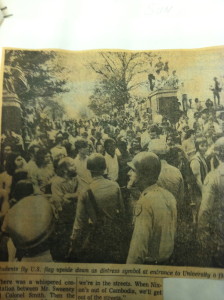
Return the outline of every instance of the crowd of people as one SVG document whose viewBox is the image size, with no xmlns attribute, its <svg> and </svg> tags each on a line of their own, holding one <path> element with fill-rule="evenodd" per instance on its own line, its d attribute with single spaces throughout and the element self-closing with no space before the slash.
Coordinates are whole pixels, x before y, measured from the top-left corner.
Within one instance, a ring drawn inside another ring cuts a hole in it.
<svg viewBox="0 0 224 300">
<path fill-rule="evenodd" d="M 224 113 L 215 109 L 211 100 L 207 100 L 204 105 L 197 99 L 179 112 L 180 117 L 177 123 L 171 123 L 167 116 L 154 116 L 149 112 L 141 112 L 132 105 L 127 105 L 124 109 L 112 112 L 108 115 L 89 119 L 69 120 L 54 120 L 43 114 L 37 114 L 34 108 L 26 108 L 22 135 L 9 130 L 2 133 L 1 150 L 0 194 L 1 200 L 0 212 L 1 222 L 0 260 L 11 261 L 17 260 L 32 261 L 121 263 L 188 265 L 224 267 L 224 240 L 223 234 L 224 190 L 223 172 L 224 154 Z"/>
</svg>

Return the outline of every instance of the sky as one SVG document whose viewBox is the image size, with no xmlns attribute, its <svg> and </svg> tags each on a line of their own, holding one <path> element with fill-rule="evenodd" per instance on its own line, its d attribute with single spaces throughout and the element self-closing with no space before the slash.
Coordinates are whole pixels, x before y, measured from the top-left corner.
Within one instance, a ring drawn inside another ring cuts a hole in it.
<svg viewBox="0 0 224 300">
<path fill-rule="evenodd" d="M 0 3 L 7 5 L 9 14 L 14 14 L 9 18 L 5 19 L 0 28 L 0 46 L 33 49 L 43 48 L 76 50 L 91 49 L 184 49 L 224 45 L 224 37 L 223 33 L 224 25 L 223 19 L 224 0 L 202 1 L 190 0 L 186 1 L 174 0 L 141 0 L 137 1 L 123 0 L 41 0 L 32 1 L 28 0 L 0 0 Z M 190 52 L 187 54 L 182 51 L 171 55 L 167 51 L 160 56 L 170 61 L 170 69 L 176 69 L 178 75 L 184 83 L 185 92 L 192 98 L 198 97 L 202 99 L 212 97 L 212 93 L 208 89 L 214 76 L 223 81 L 223 55 L 219 53 L 215 57 L 208 54 L 197 56 Z M 69 86 L 71 87 L 71 92 L 65 95 L 62 100 L 69 108 L 68 113 L 73 116 L 88 103 L 88 99 L 95 82 L 94 74 L 86 70 L 85 65 L 88 55 L 90 59 L 94 55 L 76 54 L 73 60 L 65 59 L 67 66 L 72 69 L 73 78 L 70 78 Z M 147 94 L 149 90 L 141 88 L 137 93 Z M 70 51 L 69 57 L 73 56 Z M 185 63 L 182 62 L 185 57 Z"/>
<path fill-rule="evenodd" d="M 162 57 L 162 61 L 169 61 L 170 72 L 175 69 L 180 80 L 184 85 L 180 93 L 185 93 L 188 95 L 188 99 L 193 99 L 197 97 L 202 101 L 213 97 L 210 87 L 213 83 L 213 78 L 217 77 L 224 86 L 224 67 L 223 63 L 224 59 L 224 52 L 222 47 L 214 47 L 212 48 L 208 48 L 193 50 L 163 50 L 152 52 L 154 54 Z M 68 71 L 66 75 L 70 92 L 61 96 L 59 101 L 62 101 L 67 109 L 67 112 L 70 117 L 77 115 L 81 111 L 88 105 L 90 96 L 96 83 L 99 78 L 97 74 L 87 67 L 89 62 L 95 61 L 102 62 L 102 60 L 97 51 L 76 52 L 66 51 L 64 52 L 58 52 L 58 63 L 66 67 Z M 146 97 L 150 94 L 146 84 L 133 92 L 137 95 L 140 95 Z M 148 74 L 144 72 L 139 79 L 146 83 Z M 224 100 L 224 90 L 221 93 L 221 99 Z M 146 66 L 150 63 L 146 59 Z M 155 57 L 155 62 L 158 60 Z"/>
</svg>

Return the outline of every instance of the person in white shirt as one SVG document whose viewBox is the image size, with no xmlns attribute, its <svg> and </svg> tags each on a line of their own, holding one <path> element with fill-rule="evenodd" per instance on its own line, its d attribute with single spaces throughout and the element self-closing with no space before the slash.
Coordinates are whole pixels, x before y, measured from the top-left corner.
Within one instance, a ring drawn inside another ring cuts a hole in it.
<svg viewBox="0 0 224 300">
<path fill-rule="evenodd" d="M 105 154 L 106 166 L 106 170 L 108 179 L 115 181 L 118 179 L 119 168 L 117 156 L 115 152 L 116 148 L 116 145 L 114 140 L 112 139 L 106 139 L 104 143 Z"/>
<path fill-rule="evenodd" d="M 82 139 L 80 139 L 75 142 L 75 148 L 78 153 L 78 154 L 74 160 L 75 165 L 76 169 L 78 182 L 78 186 L 80 191 L 84 189 L 84 190 L 87 189 L 89 185 L 92 180 L 91 174 L 89 170 L 87 168 L 87 161 L 89 153 L 89 146 L 87 141 Z"/>
<path fill-rule="evenodd" d="M 61 160 L 60 159 L 67 156 L 67 152 L 66 148 L 62 145 L 63 140 L 63 136 L 61 132 L 60 132 L 56 135 L 55 140 L 56 144 L 53 148 L 52 147 L 50 151 L 53 159 L 53 161 L 57 160 Z"/>
</svg>

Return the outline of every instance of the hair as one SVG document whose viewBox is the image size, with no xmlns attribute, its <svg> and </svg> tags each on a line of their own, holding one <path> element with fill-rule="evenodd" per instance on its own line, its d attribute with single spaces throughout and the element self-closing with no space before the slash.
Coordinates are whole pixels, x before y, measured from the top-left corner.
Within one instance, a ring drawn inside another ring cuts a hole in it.
<svg viewBox="0 0 224 300">
<path fill-rule="evenodd" d="M 63 139 L 68 139 L 69 138 L 69 134 L 66 132 L 64 132 L 63 135 Z"/>
<path fill-rule="evenodd" d="M 197 152 L 199 151 L 199 146 L 202 144 L 207 143 L 207 142 L 206 138 L 202 137 L 200 137 L 196 139 L 195 143 L 195 147 Z"/>
<path fill-rule="evenodd" d="M 55 143 L 58 144 L 58 143 L 63 141 L 64 137 L 62 131 L 60 131 L 56 134 L 55 139 Z"/>
<path fill-rule="evenodd" d="M 7 172 L 10 176 L 13 176 L 17 167 L 15 163 L 16 158 L 22 155 L 18 152 L 13 152 L 11 153 L 7 156 L 6 161 L 5 168 Z"/>
<path fill-rule="evenodd" d="M 39 138 L 44 138 L 48 139 L 49 138 L 47 133 L 45 132 L 41 132 L 39 136 Z"/>
<path fill-rule="evenodd" d="M 7 142 L 8 143 L 4 143 L 3 146 L 3 151 L 6 147 L 10 147 L 13 152 L 13 145 L 11 143 Z"/>
<path fill-rule="evenodd" d="M 114 139 L 106 139 L 104 143 L 104 147 L 105 149 L 110 145 L 108 144 L 115 143 Z"/>
<path fill-rule="evenodd" d="M 41 147 L 37 144 L 35 144 L 31 145 L 28 149 L 28 153 L 31 155 L 31 154 L 35 154 L 35 148 L 41 149 L 39 148 Z"/>
<path fill-rule="evenodd" d="M 200 112 L 195 112 L 194 114 L 194 118 L 199 117 L 200 117 Z"/>
<path fill-rule="evenodd" d="M 74 161 L 73 159 L 69 157 L 65 157 L 65 158 L 60 159 L 57 164 L 56 172 L 58 176 L 63 177 L 64 175 L 65 170 L 67 170 L 69 165 L 75 162 Z"/>
<path fill-rule="evenodd" d="M 169 138 L 170 138 L 174 141 L 176 141 L 177 137 L 177 135 L 172 132 L 169 132 L 166 136 L 166 143 Z"/>
<path fill-rule="evenodd" d="M 149 128 L 149 132 L 156 132 L 154 133 L 159 134 L 159 130 L 158 126 L 154 125 L 153 125 Z"/>
<path fill-rule="evenodd" d="M 40 149 L 36 152 L 35 157 L 35 161 L 38 168 L 39 166 L 39 168 L 44 166 L 45 165 L 44 160 L 45 156 L 50 153 L 47 149 L 42 149 L 44 148 Z"/>
<path fill-rule="evenodd" d="M 86 140 L 80 139 L 76 141 L 75 142 L 75 149 L 78 151 L 83 148 L 87 148 L 88 146 L 88 142 Z"/>
<path fill-rule="evenodd" d="M 179 147 L 175 147 L 171 148 L 167 154 L 167 162 L 172 165 L 176 167 L 177 167 L 177 163 L 178 153 L 182 153 L 184 156 L 184 154 L 183 150 Z"/>
<path fill-rule="evenodd" d="M 118 142 L 118 147 L 119 151 L 121 148 L 126 151 L 127 149 L 127 143 L 126 142 L 121 140 L 121 141 Z"/>
<path fill-rule="evenodd" d="M 195 135 L 195 131 L 193 129 L 189 129 L 186 133 L 184 139 L 185 140 L 189 139 L 194 133 Z"/>
<path fill-rule="evenodd" d="M 98 153 L 91 154 L 87 161 L 87 169 L 90 170 L 92 176 L 103 175 L 104 172 L 106 168 L 106 163 L 105 159 L 103 155 Z"/>
<path fill-rule="evenodd" d="M 89 132 L 86 131 L 82 132 L 81 136 L 84 138 L 84 137 L 88 137 L 88 133 Z"/>
<path fill-rule="evenodd" d="M 33 194 L 34 192 L 34 190 L 33 185 L 31 181 L 27 179 L 22 179 L 24 180 L 20 180 L 16 183 L 13 195 L 16 200 L 18 201 L 23 198 Z"/>
<path fill-rule="evenodd" d="M 209 112 L 208 108 L 203 109 L 200 113 L 202 114 L 200 115 L 204 114 L 208 115 L 209 113 Z"/>
</svg>

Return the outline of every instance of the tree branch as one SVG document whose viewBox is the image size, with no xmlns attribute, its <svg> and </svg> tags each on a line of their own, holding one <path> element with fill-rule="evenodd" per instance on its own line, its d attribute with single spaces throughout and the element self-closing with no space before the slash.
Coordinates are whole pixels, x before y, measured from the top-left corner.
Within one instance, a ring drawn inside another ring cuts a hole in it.
<svg viewBox="0 0 224 300">
<path fill-rule="evenodd" d="M 102 53 L 100 53 L 102 57 L 103 57 L 106 62 L 106 65 L 105 66 L 110 73 L 110 71 L 114 73 L 115 73 L 115 72 L 112 66 L 111 66 L 109 61 L 105 54 L 101 52 Z"/>
<path fill-rule="evenodd" d="M 129 91 L 134 89 L 144 84 L 142 83 L 144 82 L 139 82 L 141 83 L 133 84 L 132 86 L 128 87 L 127 91 L 128 90 Z"/>
<path fill-rule="evenodd" d="M 96 68 L 93 64 L 94 63 L 89 63 L 90 68 L 98 74 L 102 75 L 103 76 L 108 79 L 109 79 L 109 76 L 108 76 L 103 72 L 101 70 L 97 69 Z"/>
</svg>

